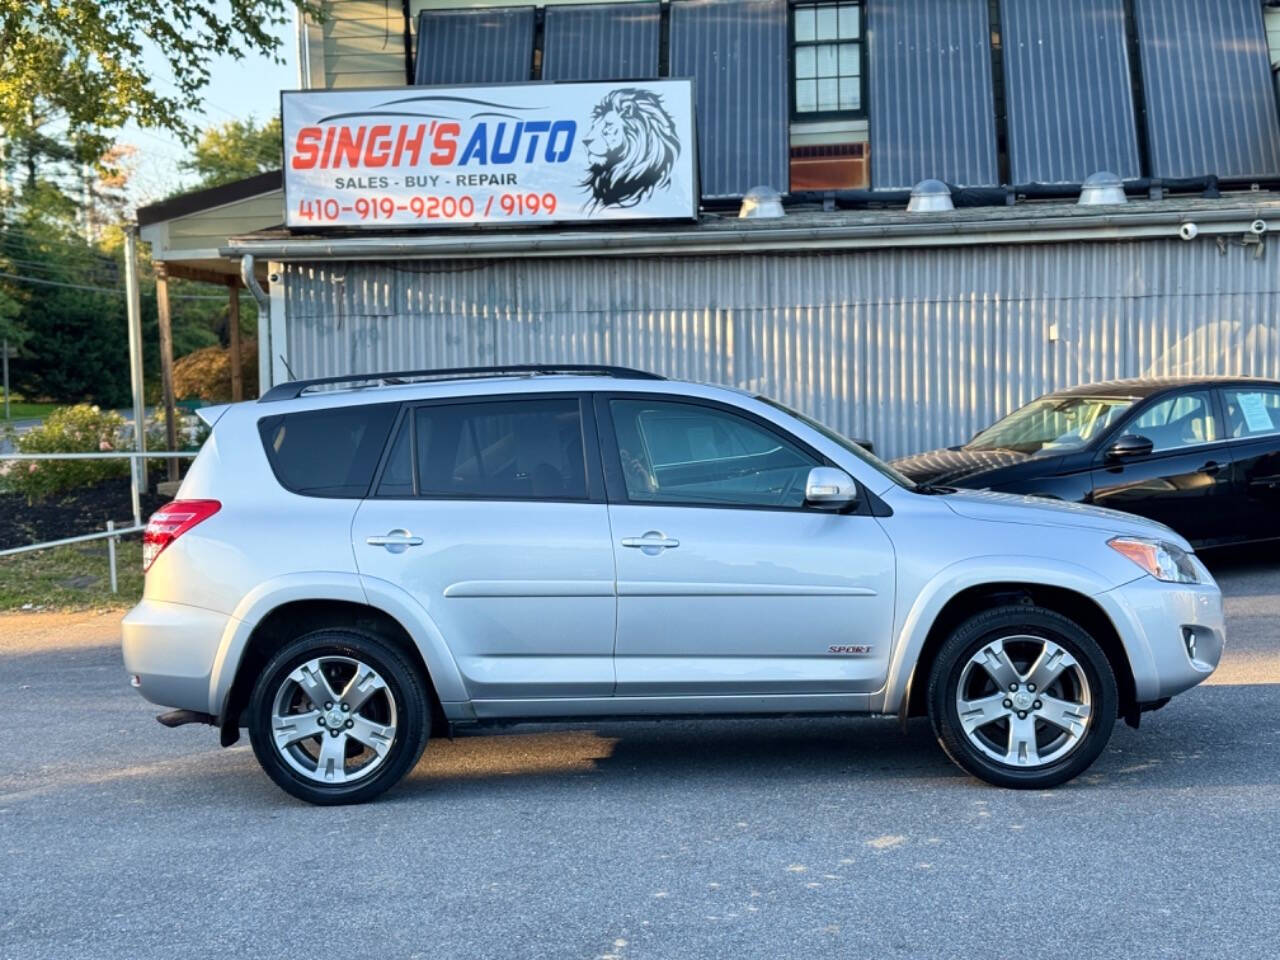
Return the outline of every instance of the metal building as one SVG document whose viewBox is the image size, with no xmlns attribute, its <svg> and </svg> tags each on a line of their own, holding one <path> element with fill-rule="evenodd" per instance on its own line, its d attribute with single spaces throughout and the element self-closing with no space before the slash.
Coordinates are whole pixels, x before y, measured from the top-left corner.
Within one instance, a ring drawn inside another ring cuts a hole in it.
<svg viewBox="0 0 1280 960">
<path fill-rule="evenodd" d="M 308 83 L 317 88 L 686 76 L 695 79 L 702 210 L 696 223 L 314 235 L 223 221 L 224 242 L 198 252 L 232 268 L 247 254 L 270 281 L 269 322 L 260 328 L 260 381 L 378 369 L 540 361 L 617 363 L 764 391 L 894 456 L 957 442 L 1046 389 L 1119 376 L 1196 372 L 1280 376 L 1275 303 L 1280 271 L 1271 231 L 1280 225 L 1280 128 L 1270 61 L 1280 56 L 1280 11 L 1257 0 L 652 0 L 529 5 L 441 0 L 390 5 L 333 0 L 326 20 L 304 30 Z M 193 252 L 167 239 L 202 234 L 200 208 L 187 204 L 182 227 L 153 223 L 153 257 L 185 264 Z M 788 197 L 787 215 L 778 220 L 738 220 L 737 201 L 754 185 L 772 186 Z M 1074 202 L 1086 177 L 1104 170 L 1117 174 L 1129 196 L 1124 205 L 1085 207 Z M 925 177 L 946 181 L 958 210 L 908 214 L 906 191 Z"/>
</svg>

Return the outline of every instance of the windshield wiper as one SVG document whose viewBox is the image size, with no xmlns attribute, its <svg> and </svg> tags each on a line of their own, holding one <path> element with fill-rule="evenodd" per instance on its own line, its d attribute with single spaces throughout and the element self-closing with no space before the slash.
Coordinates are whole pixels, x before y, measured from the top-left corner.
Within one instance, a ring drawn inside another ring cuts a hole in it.
<svg viewBox="0 0 1280 960">
<path fill-rule="evenodd" d="M 957 492 L 957 488 L 948 486 L 928 483 L 917 483 L 914 489 L 916 492 L 932 496 L 953 494 Z"/>
</svg>

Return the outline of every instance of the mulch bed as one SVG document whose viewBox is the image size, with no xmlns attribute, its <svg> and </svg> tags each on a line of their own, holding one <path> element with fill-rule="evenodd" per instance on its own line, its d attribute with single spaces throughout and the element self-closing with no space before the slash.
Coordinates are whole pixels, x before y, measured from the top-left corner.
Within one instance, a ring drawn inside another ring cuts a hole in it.
<svg viewBox="0 0 1280 960">
<path fill-rule="evenodd" d="M 28 505 L 24 496 L 17 494 L 0 494 L 0 550 L 105 530 L 106 520 L 114 520 L 117 526 L 132 526 L 132 506 L 128 478 L 118 478 L 59 495 L 54 495 L 39 503 Z M 149 492 L 140 498 L 143 523 L 159 507 L 170 499 Z"/>
</svg>

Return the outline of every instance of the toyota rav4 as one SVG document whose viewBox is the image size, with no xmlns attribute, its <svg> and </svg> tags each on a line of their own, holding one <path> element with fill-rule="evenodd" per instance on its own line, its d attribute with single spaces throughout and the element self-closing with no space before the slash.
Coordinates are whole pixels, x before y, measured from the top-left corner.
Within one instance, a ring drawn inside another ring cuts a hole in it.
<svg viewBox="0 0 1280 960">
<path fill-rule="evenodd" d="M 174 501 L 152 515 L 144 536 L 145 595 L 123 623 L 124 662 L 132 683 L 146 699 L 175 709 L 161 721 L 214 723 L 229 746 L 244 727 L 265 773 L 290 794 L 321 805 L 369 800 L 395 784 L 416 764 L 431 735 L 487 723 L 691 716 L 810 714 L 928 716 L 941 747 L 964 771 L 1003 787 L 1046 788 L 1073 778 L 1099 757 L 1118 717 L 1129 722 L 1210 676 L 1224 647 L 1221 593 L 1185 540 L 1163 525 L 1116 512 L 1046 500 L 916 485 L 834 431 L 765 397 L 613 367 L 512 367 L 372 375 L 284 383 L 256 401 L 203 410 L 212 431 Z"/>
</svg>

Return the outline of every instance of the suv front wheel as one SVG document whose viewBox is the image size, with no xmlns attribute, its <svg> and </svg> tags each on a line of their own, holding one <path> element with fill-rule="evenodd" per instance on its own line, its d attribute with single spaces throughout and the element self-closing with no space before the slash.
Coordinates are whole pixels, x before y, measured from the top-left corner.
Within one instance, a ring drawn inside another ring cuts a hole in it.
<svg viewBox="0 0 1280 960">
<path fill-rule="evenodd" d="M 927 693 L 929 712 L 935 734 L 947 755 L 967 772 L 998 786 L 1039 790 L 1069 781 L 1089 767 L 1107 745 L 1117 714 L 1117 685 L 1110 665 L 1098 642 L 1077 624 L 1054 611 L 1030 605 L 1012 605 L 984 611 L 966 621 L 946 640 L 932 666 Z"/>
<path fill-rule="evenodd" d="M 419 674 L 394 647 L 374 636 L 351 629 L 325 629 L 306 634 L 283 647 L 262 670 L 250 700 L 248 726 L 254 753 L 267 774 L 283 789 L 302 800 L 323 805 L 358 803 L 372 799 L 396 784 L 415 764 L 426 746 L 430 722 L 427 694 Z"/>
</svg>

